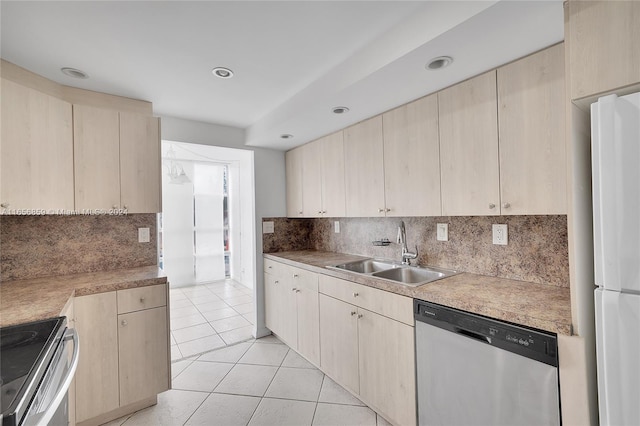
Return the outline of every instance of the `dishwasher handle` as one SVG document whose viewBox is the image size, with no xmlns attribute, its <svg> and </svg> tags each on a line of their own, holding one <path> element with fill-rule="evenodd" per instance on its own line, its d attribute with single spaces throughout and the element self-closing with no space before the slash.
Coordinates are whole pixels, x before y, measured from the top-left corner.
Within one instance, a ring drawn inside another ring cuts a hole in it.
<svg viewBox="0 0 640 426">
<path fill-rule="evenodd" d="M 492 342 L 491 337 L 487 336 L 468 330 L 458 327 L 454 327 L 453 331 L 458 334 L 477 340 L 485 343 L 492 344 Z"/>
</svg>

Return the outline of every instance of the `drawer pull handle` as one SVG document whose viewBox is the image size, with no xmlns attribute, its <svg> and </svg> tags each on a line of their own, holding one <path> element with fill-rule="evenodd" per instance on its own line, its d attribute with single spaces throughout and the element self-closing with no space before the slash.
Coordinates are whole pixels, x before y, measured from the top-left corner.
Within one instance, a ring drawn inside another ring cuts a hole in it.
<svg viewBox="0 0 640 426">
<path fill-rule="evenodd" d="M 357 314 L 357 312 L 353 311 L 351 312 L 351 316 L 353 316 Z"/>
<path fill-rule="evenodd" d="M 353 297 L 358 297 L 359 295 L 359 293 L 355 292 L 353 293 Z"/>
<path fill-rule="evenodd" d="M 126 320 L 122 320 L 121 323 L 122 326 L 127 326 L 127 324 L 128 324 Z"/>
</svg>

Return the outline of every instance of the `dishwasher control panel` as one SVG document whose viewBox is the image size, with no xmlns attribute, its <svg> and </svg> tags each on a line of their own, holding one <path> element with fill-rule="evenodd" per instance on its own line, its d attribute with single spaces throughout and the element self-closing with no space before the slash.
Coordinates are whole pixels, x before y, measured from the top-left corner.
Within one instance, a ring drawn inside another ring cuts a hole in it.
<svg viewBox="0 0 640 426">
<path fill-rule="evenodd" d="M 414 298 L 414 312 L 415 320 L 427 323 L 432 325 L 499 348 L 531 358 L 549 365 L 557 367 L 558 363 L 557 356 L 557 336 L 554 334 L 494 319 L 421 300 Z"/>
</svg>

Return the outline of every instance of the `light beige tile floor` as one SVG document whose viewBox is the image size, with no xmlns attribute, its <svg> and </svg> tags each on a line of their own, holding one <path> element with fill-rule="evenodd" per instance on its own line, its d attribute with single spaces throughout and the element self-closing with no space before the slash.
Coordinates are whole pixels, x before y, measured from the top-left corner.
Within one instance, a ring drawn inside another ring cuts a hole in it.
<svg viewBox="0 0 640 426">
<path fill-rule="evenodd" d="M 162 425 L 174 425 L 243 426 L 252 425 L 279 426 L 283 425 L 380 426 L 390 425 L 385 420 L 299 355 L 272 335 L 264 338 L 234 344 L 199 355 L 172 362 L 173 389 L 159 395 L 158 404 L 108 423 L 109 426 Z"/>
<path fill-rule="evenodd" d="M 253 301 L 253 290 L 231 280 L 225 280 L 209 283 L 204 283 L 186 287 L 172 288 L 170 292 L 171 342 L 172 361 L 183 359 L 252 338 L 253 326 L 255 319 L 255 309 Z"/>
</svg>

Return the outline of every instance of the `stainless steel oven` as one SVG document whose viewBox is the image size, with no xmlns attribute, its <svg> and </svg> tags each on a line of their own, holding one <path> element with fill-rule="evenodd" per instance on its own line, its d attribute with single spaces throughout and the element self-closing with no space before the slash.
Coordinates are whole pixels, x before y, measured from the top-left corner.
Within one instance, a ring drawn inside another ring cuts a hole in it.
<svg viewBox="0 0 640 426">
<path fill-rule="evenodd" d="M 0 329 L 0 354 L 2 426 L 22 426 L 41 425 L 64 426 L 68 424 L 68 390 L 77 366 L 79 353 L 78 337 L 74 329 L 67 329 L 65 316 L 47 320 L 7 327 Z"/>
</svg>

